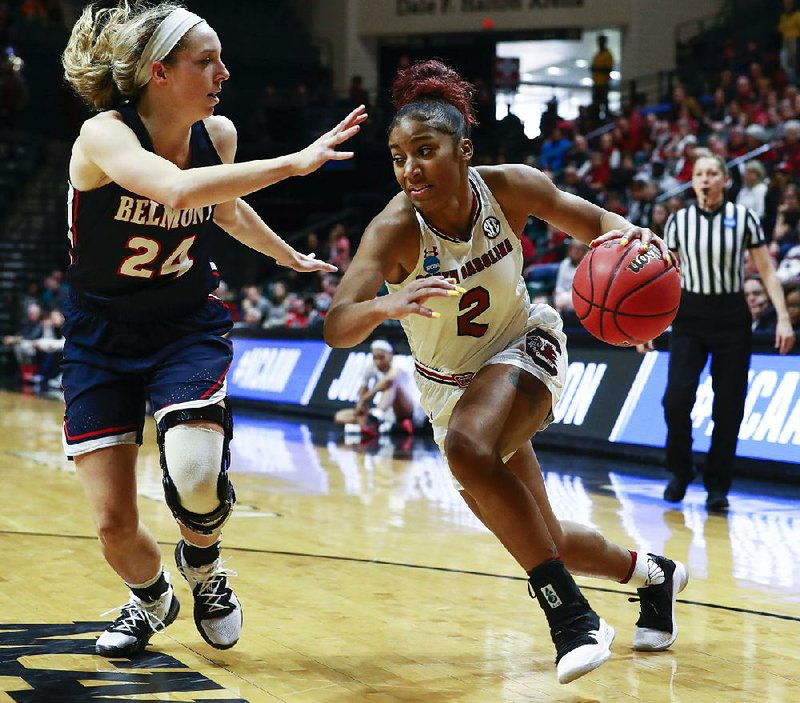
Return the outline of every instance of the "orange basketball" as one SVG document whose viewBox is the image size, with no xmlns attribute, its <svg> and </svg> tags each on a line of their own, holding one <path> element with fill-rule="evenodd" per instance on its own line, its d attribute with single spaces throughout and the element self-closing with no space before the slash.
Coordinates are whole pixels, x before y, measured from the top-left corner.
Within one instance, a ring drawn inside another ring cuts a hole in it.
<svg viewBox="0 0 800 703">
<path fill-rule="evenodd" d="M 605 243 L 591 250 L 578 265 L 573 282 L 572 298 L 575 311 L 585 328 L 595 337 L 611 345 L 626 346 L 641 344 L 657 337 L 673 322 L 680 303 L 680 278 L 674 263 L 667 264 L 658 248 L 653 245 L 644 251 L 640 251 L 640 240 L 635 240 L 623 247 L 618 240 Z"/>
</svg>

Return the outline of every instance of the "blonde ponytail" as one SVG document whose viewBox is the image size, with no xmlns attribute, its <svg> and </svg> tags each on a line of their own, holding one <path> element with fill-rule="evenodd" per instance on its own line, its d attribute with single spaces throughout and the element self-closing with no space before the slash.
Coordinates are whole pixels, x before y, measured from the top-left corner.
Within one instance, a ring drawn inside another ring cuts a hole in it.
<svg viewBox="0 0 800 703">
<path fill-rule="evenodd" d="M 135 77 L 137 63 L 149 38 L 167 15 L 182 5 L 175 3 L 161 3 L 153 7 L 137 1 L 133 6 L 126 0 L 120 0 L 116 8 L 100 8 L 95 5 L 86 7 L 74 26 L 62 59 L 65 79 L 82 99 L 92 108 L 98 111 L 114 108 L 129 100 L 137 99 L 143 89 L 136 86 Z M 181 50 L 181 41 L 171 53 Z"/>
</svg>

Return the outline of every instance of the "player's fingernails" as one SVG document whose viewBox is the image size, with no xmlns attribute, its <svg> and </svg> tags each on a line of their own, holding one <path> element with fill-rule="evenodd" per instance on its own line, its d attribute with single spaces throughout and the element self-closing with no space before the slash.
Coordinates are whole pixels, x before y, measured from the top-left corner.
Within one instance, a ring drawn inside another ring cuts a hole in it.
<svg viewBox="0 0 800 703">
<path fill-rule="evenodd" d="M 630 242 L 628 240 L 623 238 L 624 239 L 620 239 L 619 242 L 621 246 L 628 246 L 626 245 Z"/>
<path fill-rule="evenodd" d="M 462 288 L 464 287 L 456 286 L 456 290 L 459 294 L 463 294 L 466 293 L 466 289 Z"/>
<path fill-rule="evenodd" d="M 672 258 L 668 253 L 665 257 L 665 260 L 668 265 L 671 264 L 672 264 Z"/>
<path fill-rule="evenodd" d="M 450 296 L 459 296 L 460 294 L 458 290 L 456 289 L 451 289 L 447 291 L 447 295 Z"/>
<path fill-rule="evenodd" d="M 435 311 L 431 313 L 431 317 L 433 318 L 437 318 L 441 317 L 441 313 L 437 311 Z"/>
<path fill-rule="evenodd" d="M 452 278 L 447 278 L 446 280 L 448 283 L 455 284 L 457 283 L 456 279 Z"/>
</svg>

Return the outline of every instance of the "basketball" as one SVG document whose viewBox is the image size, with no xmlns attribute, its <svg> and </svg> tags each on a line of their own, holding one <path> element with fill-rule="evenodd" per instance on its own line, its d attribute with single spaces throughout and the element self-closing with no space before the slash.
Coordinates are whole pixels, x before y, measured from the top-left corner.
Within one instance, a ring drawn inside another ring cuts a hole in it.
<svg viewBox="0 0 800 703">
<path fill-rule="evenodd" d="M 577 267 L 572 286 L 572 301 L 578 318 L 589 333 L 607 343 L 619 346 L 629 346 L 644 343 L 657 337 L 673 322 L 680 303 L 680 278 L 674 263 L 667 264 L 658 248 L 654 245 L 640 252 L 640 240 L 635 240 L 623 247 L 617 240 L 605 243 L 589 251 Z"/>
</svg>

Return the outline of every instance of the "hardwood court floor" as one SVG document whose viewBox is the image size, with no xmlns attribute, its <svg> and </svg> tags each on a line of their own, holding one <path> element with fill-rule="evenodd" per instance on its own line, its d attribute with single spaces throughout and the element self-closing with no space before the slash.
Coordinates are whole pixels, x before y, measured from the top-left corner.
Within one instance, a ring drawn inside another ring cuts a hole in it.
<svg viewBox="0 0 800 703">
<path fill-rule="evenodd" d="M 240 645 L 228 651 L 211 650 L 194 630 L 189 589 L 178 574 L 173 574 L 184 611 L 166 633 L 154 637 L 147 655 L 135 661 L 102 659 L 93 655 L 93 639 L 111 617 L 99 614 L 126 601 L 126 591 L 102 560 L 77 480 L 60 452 L 60 402 L 0 391 L 0 545 L 0 701 L 51 703 L 86 701 L 214 701 L 262 703 L 476 703 L 554 701 L 800 702 L 800 505 L 796 488 L 790 498 L 735 492 L 729 518 L 706 515 L 701 489 L 692 489 L 682 507 L 673 510 L 659 498 L 663 479 L 645 466 L 632 471 L 613 460 L 595 461 L 588 472 L 571 470 L 585 462 L 558 455 L 543 455 L 551 497 L 559 515 L 599 527 L 611 538 L 635 549 L 665 553 L 688 563 L 692 578 L 677 607 L 681 633 L 672 651 L 636 654 L 630 645 L 638 610 L 626 588 L 612 582 L 578 579 L 594 607 L 618 630 L 611 661 L 568 687 L 557 684 L 546 624 L 515 564 L 461 504 L 429 443 L 417 439 L 400 448 L 381 442 L 367 449 L 344 444 L 336 433 L 291 422 L 238 417 L 234 447 L 234 477 L 240 502 L 224 536 L 226 565 L 239 572 L 233 583 L 244 605 L 245 629 Z M 140 471 L 141 513 L 163 547 L 165 564 L 174 572 L 171 552 L 178 533 L 162 500 L 153 426 L 148 424 Z"/>
</svg>

